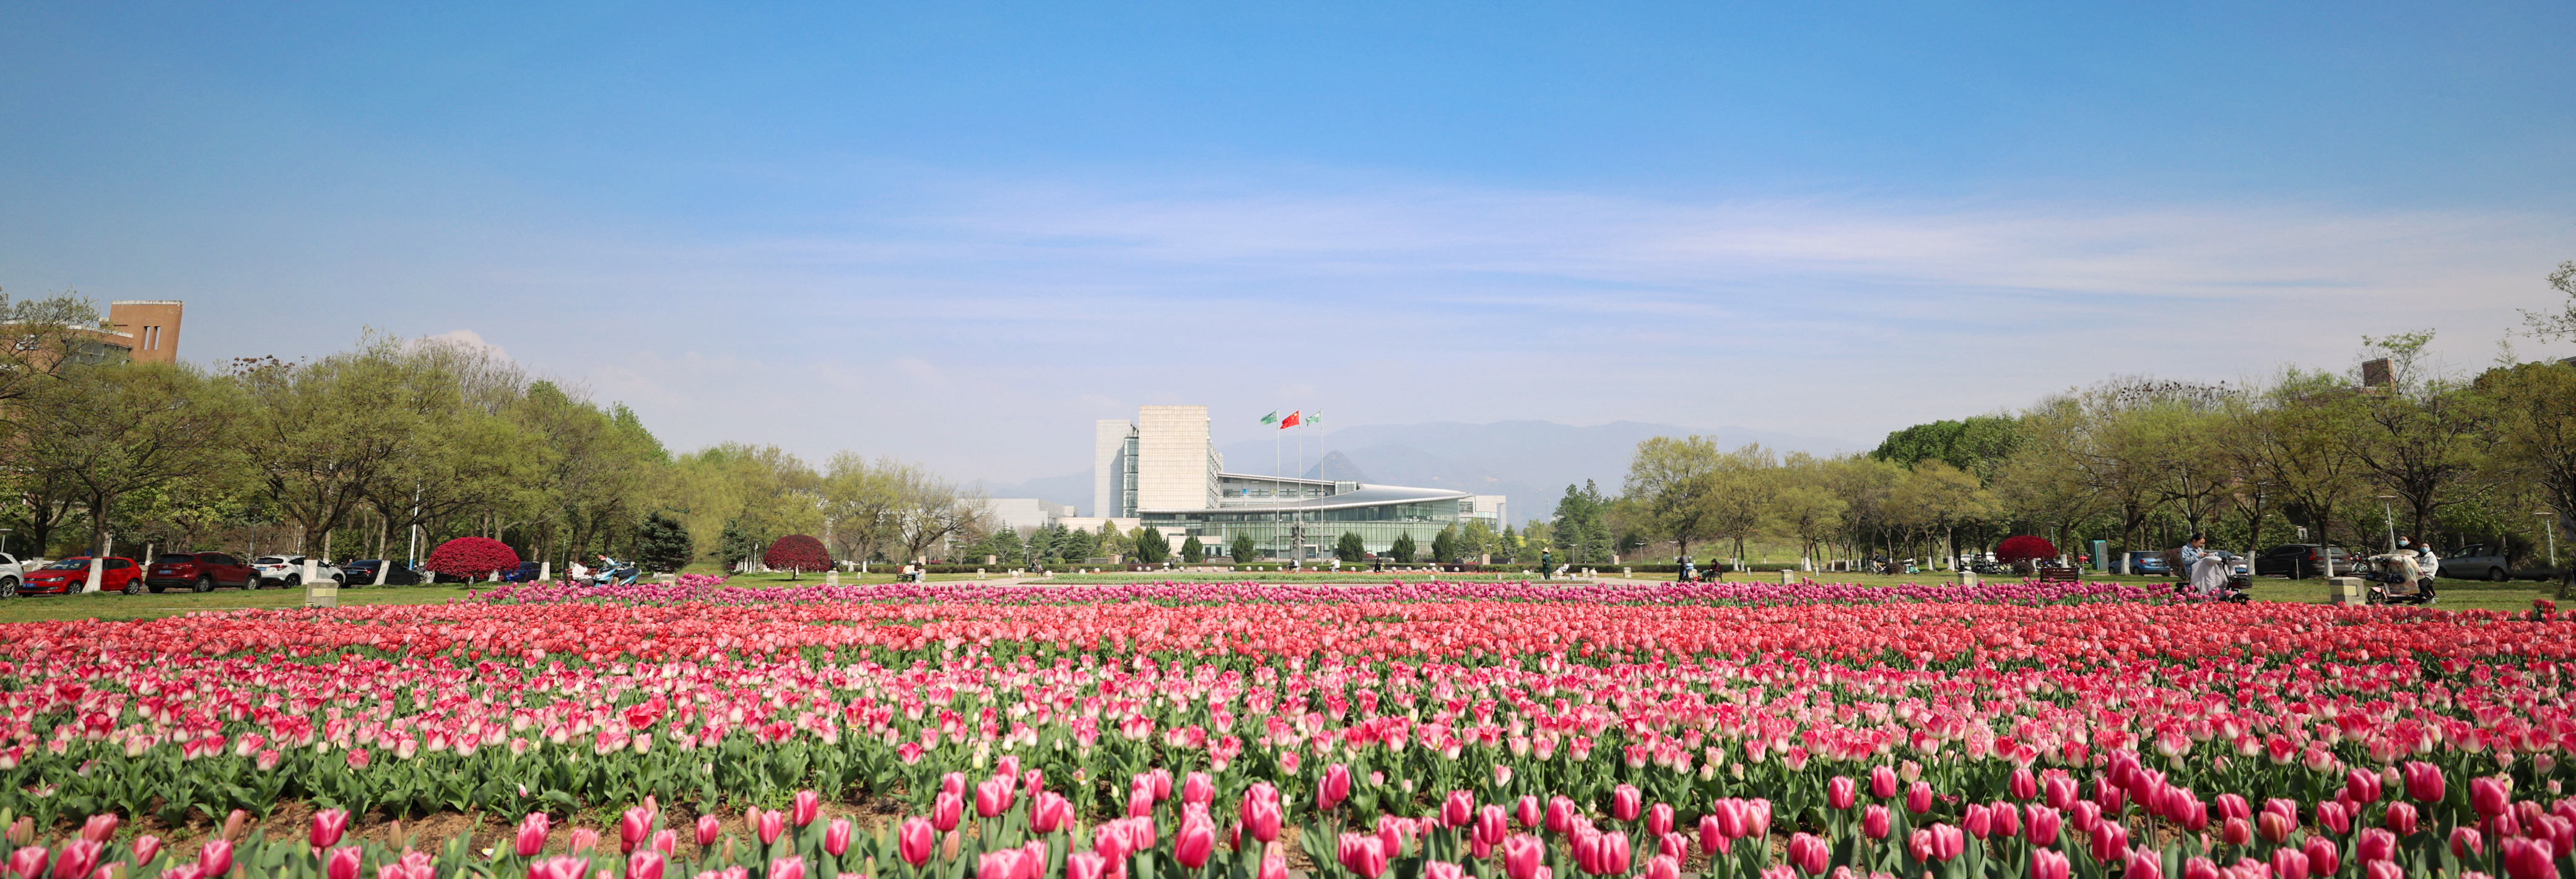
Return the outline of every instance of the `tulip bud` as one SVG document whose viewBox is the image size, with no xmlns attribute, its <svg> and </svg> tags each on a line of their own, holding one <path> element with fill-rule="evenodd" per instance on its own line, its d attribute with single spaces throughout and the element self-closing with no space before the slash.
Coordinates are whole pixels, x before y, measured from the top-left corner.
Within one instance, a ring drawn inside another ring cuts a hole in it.
<svg viewBox="0 0 2576 879">
<path fill-rule="evenodd" d="M 1658 802 L 1647 809 L 1647 826 L 1651 835 L 1660 837 L 1672 832 L 1676 821 L 1675 809 L 1669 804 Z"/>
<path fill-rule="evenodd" d="M 233 843 L 225 839 L 213 839 L 202 845 L 196 865 L 201 876 L 216 877 L 228 875 L 233 867 Z M 41 850 L 37 850 L 41 858 Z"/>
<path fill-rule="evenodd" d="M 2196 856 L 2191 858 L 2185 863 L 2183 873 L 2184 879 L 2219 879 L 2219 872 L 2215 863 L 2208 858 Z"/>
<path fill-rule="evenodd" d="M 1828 865 L 1831 855 L 1831 846 L 1818 836 L 1801 832 L 1792 835 L 1787 847 L 1787 860 L 1810 879 L 1822 876 Z"/>
<path fill-rule="evenodd" d="M 2340 851 L 2332 840 L 2321 837 L 2310 837 L 2301 850 L 2306 857 L 2306 866 L 2312 874 L 2320 876 L 2334 876 L 2340 866 Z"/>
<path fill-rule="evenodd" d="M 2456 858 L 2483 857 L 2485 848 L 2481 834 L 2474 827 L 2460 826 L 2453 829 L 2449 840 L 2450 850 Z"/>
<path fill-rule="evenodd" d="M 1909 813 L 1916 815 L 1926 814 L 1930 810 L 1934 797 L 1929 783 L 1917 781 L 1910 786 L 1906 794 L 1906 808 Z"/>
<path fill-rule="evenodd" d="M 2013 772 L 2009 784 L 2010 797 L 2018 801 L 2030 801 L 2037 793 L 2037 784 L 2035 776 L 2027 767 L 2019 767 Z"/>
<path fill-rule="evenodd" d="M 1851 808 L 1856 800 L 1856 783 L 1846 776 L 1836 776 L 1829 780 L 1827 787 L 1828 804 L 1831 809 L 1841 810 Z"/>
<path fill-rule="evenodd" d="M 1862 824 L 1864 835 L 1873 840 L 1885 839 L 1890 831 L 1890 815 L 1883 805 L 1872 804 L 1863 809 Z"/>
<path fill-rule="evenodd" d="M 702 848 L 713 846 L 721 836 L 721 822 L 715 815 L 701 815 L 695 823 L 695 840 L 697 845 Z"/>
<path fill-rule="evenodd" d="M 1065 865 L 1065 879 L 1108 879 L 1108 860 L 1093 852 L 1081 851 L 1073 851 L 1066 856 Z"/>
<path fill-rule="evenodd" d="M 2032 848 L 2031 857 L 2030 879 L 2068 879 L 2072 865 L 2066 854 L 2044 846 Z"/>
<path fill-rule="evenodd" d="M 1540 868 L 1545 858 L 1547 847 L 1539 838 L 1528 834 L 1516 834 L 1505 839 L 1502 845 L 1505 879 L 1532 879 Z"/>
<path fill-rule="evenodd" d="M 2254 836 L 2253 828 L 2247 818 L 2231 817 L 2224 820 L 2221 830 L 2221 837 L 2228 845 L 2240 847 L 2250 845 Z"/>
<path fill-rule="evenodd" d="M 2346 781 L 2346 792 L 2349 799 L 2355 803 L 2365 805 L 2378 801 L 2382 788 L 2382 780 L 2379 774 L 2365 769 L 2354 769 L 2348 773 Z"/>
<path fill-rule="evenodd" d="M 1537 829 L 1540 825 L 1544 813 L 1539 799 L 1534 795 L 1523 795 L 1516 801 L 1514 818 L 1523 830 Z"/>
<path fill-rule="evenodd" d="M 1870 775 L 1871 791 L 1873 796 L 1882 800 L 1894 797 L 1898 791 L 1898 782 L 1895 771 L 1886 764 L 1873 768 Z"/>
<path fill-rule="evenodd" d="M 626 879 L 663 879 L 667 862 L 665 853 L 646 846 L 629 855 L 627 867 Z"/>
<path fill-rule="evenodd" d="M 1681 873 L 1679 860 L 1670 856 L 1660 855 L 1648 860 L 1641 879 L 1680 879 Z M 1427 876 L 1426 879 L 1436 879 Z"/>
<path fill-rule="evenodd" d="M 2047 806 L 2034 806 L 2028 810 L 2028 839 L 2033 845 L 2044 846 L 2053 845 L 2057 842 L 2063 820 L 2058 810 Z"/>
</svg>

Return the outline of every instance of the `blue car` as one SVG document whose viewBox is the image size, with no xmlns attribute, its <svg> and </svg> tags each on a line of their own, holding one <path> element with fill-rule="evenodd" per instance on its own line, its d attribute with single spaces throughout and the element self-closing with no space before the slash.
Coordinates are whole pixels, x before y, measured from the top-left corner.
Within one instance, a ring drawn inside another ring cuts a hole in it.
<svg viewBox="0 0 2576 879">
<path fill-rule="evenodd" d="M 503 582 L 519 583 L 534 582 L 539 578 L 541 566 L 539 562 L 521 562 L 515 570 L 505 572 L 500 576 Z"/>
<path fill-rule="evenodd" d="M 2143 551 L 2132 551 L 2127 554 L 2127 572 L 2134 575 L 2150 575 L 2169 576 L 2173 574 L 2161 552 Z"/>
</svg>

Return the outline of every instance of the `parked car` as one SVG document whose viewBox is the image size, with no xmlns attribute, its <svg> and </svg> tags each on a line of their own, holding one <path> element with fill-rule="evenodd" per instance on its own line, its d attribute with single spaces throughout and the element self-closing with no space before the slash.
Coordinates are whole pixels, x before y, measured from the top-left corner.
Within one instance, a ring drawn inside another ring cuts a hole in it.
<svg viewBox="0 0 2576 879">
<path fill-rule="evenodd" d="M 2483 544 L 2472 544 L 2457 548 L 2444 556 L 2439 563 L 2439 576 L 2460 579 L 2478 579 L 2501 582 L 2509 578 L 2510 569 L 2502 547 Z"/>
<path fill-rule="evenodd" d="M 386 560 L 364 559 L 349 561 L 343 568 L 346 583 L 353 586 L 376 585 L 378 568 L 384 568 L 383 585 L 416 585 L 422 582 L 422 573 L 401 564 L 389 564 Z"/>
<path fill-rule="evenodd" d="M 2290 544 L 2276 546 L 2258 555 L 2254 562 L 2252 574 L 2259 576 L 2282 576 L 2294 579 L 2303 579 L 2323 573 L 2327 557 L 2331 559 L 2338 574 L 2349 569 L 2351 562 L 2348 551 L 2340 547 L 2325 548 L 2314 544 Z M 2327 555 L 2320 555 L 2321 549 Z"/>
<path fill-rule="evenodd" d="M 20 594 L 70 594 L 82 591 L 86 588 L 92 558 L 84 556 L 64 559 L 47 564 L 29 574 L 20 588 Z M 129 594 L 143 594 L 142 568 L 128 558 L 108 557 L 101 560 L 101 590 L 106 591 L 123 591 Z"/>
<path fill-rule="evenodd" d="M 199 593 L 208 592 L 219 586 L 254 588 L 259 575 L 251 566 L 235 558 L 220 552 L 162 554 L 154 559 L 143 580 L 151 592 L 160 593 L 171 587 L 183 587 Z"/>
<path fill-rule="evenodd" d="M 26 575 L 25 563 L 7 553 L 0 553 L 0 600 L 17 595 Z"/>
<path fill-rule="evenodd" d="M 502 573 L 500 579 L 504 582 L 520 583 L 535 582 L 541 575 L 541 564 L 537 562 L 520 562 L 516 569 Z"/>
<path fill-rule="evenodd" d="M 2173 574 L 2162 551 L 2131 551 L 2126 554 L 2127 562 L 2126 573 L 2133 575 L 2149 575 L 2168 576 Z"/>
<path fill-rule="evenodd" d="M 255 560 L 253 566 L 257 572 L 259 586 L 280 585 L 288 587 L 303 586 L 306 557 L 298 555 L 262 556 Z M 344 574 L 337 566 L 326 560 L 315 559 L 315 580 L 330 580 L 336 583 L 344 582 Z"/>
</svg>

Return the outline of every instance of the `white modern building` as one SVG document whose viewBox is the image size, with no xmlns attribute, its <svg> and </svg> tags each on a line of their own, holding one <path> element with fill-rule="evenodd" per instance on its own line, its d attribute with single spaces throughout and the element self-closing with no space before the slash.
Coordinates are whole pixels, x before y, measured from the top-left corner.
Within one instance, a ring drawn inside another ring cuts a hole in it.
<svg viewBox="0 0 2576 879">
<path fill-rule="evenodd" d="M 1009 528 L 1024 539 L 1032 532 L 1057 521 L 1072 518 L 1075 511 L 1071 505 L 1059 504 L 1032 498 L 998 498 L 989 500 L 989 508 L 999 527 Z"/>
<path fill-rule="evenodd" d="M 1449 490 L 1231 473 L 1212 445 L 1206 406 L 1142 406 L 1135 421 L 1101 420 L 1095 426 L 1094 515 L 1152 526 L 1174 541 L 1194 535 L 1213 552 L 1225 552 L 1237 535 L 1249 535 L 1264 557 L 1310 558 L 1330 553 L 1342 533 L 1356 533 L 1370 552 L 1384 551 L 1401 535 L 1408 535 L 1426 553 L 1439 532 L 1466 519 L 1485 519 L 1498 530 L 1504 520 L 1504 497 Z"/>
</svg>

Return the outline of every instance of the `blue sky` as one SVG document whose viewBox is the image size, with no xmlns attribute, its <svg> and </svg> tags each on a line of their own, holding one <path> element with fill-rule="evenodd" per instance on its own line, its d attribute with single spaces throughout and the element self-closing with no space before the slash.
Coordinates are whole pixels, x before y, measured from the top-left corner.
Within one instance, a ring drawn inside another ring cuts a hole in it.
<svg viewBox="0 0 2576 879">
<path fill-rule="evenodd" d="M 15 296 L 72 288 L 100 298 L 186 298 L 190 359 L 324 354 L 371 326 L 409 335 L 462 333 L 638 409 L 675 446 L 734 439 L 917 457 L 956 475 L 1012 481 L 1081 469 L 1090 421 L 1149 403 L 1209 403 L 1230 440 L 1270 408 L 1326 408 L 1340 424 L 1520 418 L 1722 424 L 1867 441 L 1904 424 L 1989 410 L 2118 373 L 2235 380 L 2291 363 L 2344 365 L 2363 335 L 2433 327 L 2454 366 L 2482 366 L 2520 309 L 2554 304 L 2540 277 L 2576 247 L 2576 70 L 2564 52 L 2576 20 L 2568 4 L 1202 4 L 837 4 L 816 6 L 424 4 L 363 10 L 239 4 L 15 4 L 0 9 L 0 287 Z"/>
</svg>

